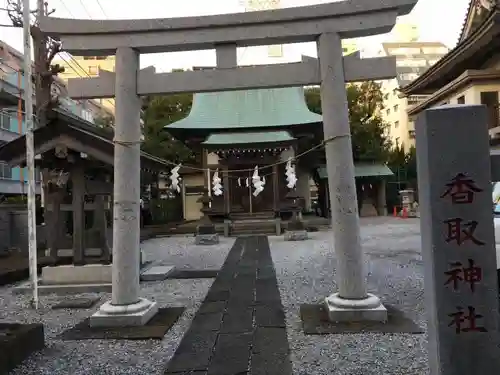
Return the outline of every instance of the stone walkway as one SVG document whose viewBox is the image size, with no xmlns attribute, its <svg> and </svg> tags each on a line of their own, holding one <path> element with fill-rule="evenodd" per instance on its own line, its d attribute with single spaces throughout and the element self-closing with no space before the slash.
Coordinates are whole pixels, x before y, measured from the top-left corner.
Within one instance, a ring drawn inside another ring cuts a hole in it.
<svg viewBox="0 0 500 375">
<path fill-rule="evenodd" d="M 166 375 L 196 374 L 201 375 L 292 375 L 285 321 L 285 317 L 267 236 L 239 237 L 229 253 L 217 277 L 167 367 Z"/>
</svg>

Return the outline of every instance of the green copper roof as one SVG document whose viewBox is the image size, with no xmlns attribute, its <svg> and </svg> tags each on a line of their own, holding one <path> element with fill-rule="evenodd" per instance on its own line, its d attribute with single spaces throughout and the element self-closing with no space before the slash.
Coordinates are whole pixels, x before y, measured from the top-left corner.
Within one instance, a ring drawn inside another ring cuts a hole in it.
<svg viewBox="0 0 500 375">
<path fill-rule="evenodd" d="M 237 144 L 260 143 L 282 142 L 291 141 L 295 139 L 286 131 L 271 131 L 267 132 L 254 132 L 248 133 L 244 132 L 240 133 L 227 133 L 211 134 L 203 144 L 206 145 L 224 145 Z"/>
<path fill-rule="evenodd" d="M 246 90 L 209 93 L 200 93 L 194 94 L 192 107 L 188 117 L 166 126 L 166 128 L 185 129 L 223 129 L 234 128 L 279 127 L 302 124 L 322 122 L 322 116 L 309 111 L 305 101 L 303 88 L 298 87 L 290 88 Z"/>
<path fill-rule="evenodd" d="M 355 177 L 379 177 L 390 176 L 394 174 L 386 165 L 379 163 L 355 163 Z M 320 179 L 324 179 L 328 177 L 326 166 L 322 166 L 318 168 L 318 174 Z"/>
</svg>

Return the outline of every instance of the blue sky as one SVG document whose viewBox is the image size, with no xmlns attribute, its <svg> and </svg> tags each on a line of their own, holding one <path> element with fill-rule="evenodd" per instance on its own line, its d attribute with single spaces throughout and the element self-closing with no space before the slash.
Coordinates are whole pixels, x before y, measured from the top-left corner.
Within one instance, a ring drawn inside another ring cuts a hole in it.
<svg viewBox="0 0 500 375">
<path fill-rule="evenodd" d="M 72 18 L 91 18 L 95 19 L 130 18 L 176 17 L 236 12 L 244 10 L 244 0 L 95 0 L 49 0 L 49 8 L 56 8 L 54 16 Z M 469 0 L 420 0 L 409 18 L 412 22 L 417 24 L 420 30 L 421 40 L 428 41 L 440 41 L 451 47 L 455 45 L 464 20 L 467 7 Z M 207 65 L 215 63 L 215 53 L 211 51 L 196 52 L 189 52 L 142 56 L 141 65 L 155 65 L 159 71 L 167 71 L 173 68 L 186 68 L 196 65 Z M 0 38 L 18 49 L 22 51 L 22 35 L 20 30 L 9 28 L 0 28 Z M 239 51 L 240 64 L 257 63 L 261 60 L 259 53 L 252 49 Z M 292 6 L 307 5 L 328 2 L 328 0 L 281 0 L 282 6 Z M 301 53 L 313 55 L 315 48 L 311 44 L 294 46 L 297 52 L 292 60 Z M 363 38 L 362 44 L 370 45 L 384 41 L 385 36 Z M 0 24 L 10 23 L 4 11 L 0 11 Z M 7 0 L 0 0 L 0 8 L 4 8 Z M 36 0 L 31 0 L 34 8 Z"/>
</svg>

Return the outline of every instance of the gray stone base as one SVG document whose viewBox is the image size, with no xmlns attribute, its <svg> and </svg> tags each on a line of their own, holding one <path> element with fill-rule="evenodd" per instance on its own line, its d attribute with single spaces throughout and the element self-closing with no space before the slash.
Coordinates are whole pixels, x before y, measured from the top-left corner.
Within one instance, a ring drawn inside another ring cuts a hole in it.
<svg viewBox="0 0 500 375">
<path fill-rule="evenodd" d="M 224 220 L 224 235 L 225 237 L 229 237 L 231 231 L 231 227 L 232 223 L 231 220 Z"/>
<path fill-rule="evenodd" d="M 365 321 L 386 322 L 388 318 L 387 309 L 383 306 L 378 297 L 370 294 L 364 300 L 353 300 L 340 298 L 337 293 L 325 298 L 325 305 L 329 320 L 332 322 L 361 322 Z"/>
<path fill-rule="evenodd" d="M 92 282 L 70 283 L 63 280 L 59 283 L 47 283 L 43 277 L 39 279 L 38 288 L 39 295 L 55 294 L 60 295 L 65 295 L 85 293 L 98 293 L 103 292 L 110 293 L 112 289 L 111 279 L 109 282 Z M 14 295 L 25 294 L 31 294 L 32 290 L 31 281 L 26 281 L 14 287 L 12 292 Z M 141 270 L 141 275 L 149 270 L 154 264 L 151 262 L 145 263 Z M 92 266 L 91 264 L 86 266 L 79 266 L 82 267 Z M 66 266 L 70 268 L 75 266 Z M 113 267 L 110 264 L 109 267 Z"/>
<path fill-rule="evenodd" d="M 145 271 L 141 274 L 140 279 L 142 281 L 161 281 L 166 279 L 170 273 L 174 270 L 174 266 L 163 266 L 159 265 L 157 266 L 153 266 Z"/>
<path fill-rule="evenodd" d="M 132 305 L 113 305 L 109 302 L 107 302 L 100 307 L 100 310 L 90 317 L 89 324 L 92 327 L 115 327 L 144 326 L 158 311 L 158 306 L 156 302 L 152 302 L 145 299 L 140 299 L 138 302 Z"/>
<path fill-rule="evenodd" d="M 99 257 L 103 255 L 103 252 L 101 248 L 85 248 L 84 251 L 84 256 L 87 257 Z M 69 248 L 70 249 L 58 249 L 57 253 L 58 257 L 65 258 L 69 257 L 73 257 L 73 249 Z M 45 254 L 46 256 L 50 256 L 50 249 L 46 249 Z"/>
<path fill-rule="evenodd" d="M 75 284 L 43 285 L 43 280 L 40 280 L 38 288 L 38 293 L 41 295 L 55 294 L 60 295 L 66 295 L 86 293 L 99 293 L 103 292 L 107 293 L 111 293 L 112 289 L 112 284 Z M 31 282 L 27 281 L 13 288 L 12 294 L 17 295 L 24 295 L 32 293 L 32 289 Z"/>
<path fill-rule="evenodd" d="M 107 265 L 99 264 L 88 264 L 90 265 L 78 266 L 72 265 L 52 266 L 42 267 L 42 278 L 44 285 L 75 284 L 108 284 L 112 282 L 112 268 L 111 264 Z"/>
<path fill-rule="evenodd" d="M 298 241 L 307 240 L 308 238 L 308 234 L 306 230 L 299 230 L 295 231 L 291 230 L 293 231 L 286 231 L 284 235 L 285 242 L 286 241 Z"/>
<path fill-rule="evenodd" d="M 210 245 L 219 244 L 220 240 L 219 241 L 219 236 L 216 232 L 215 234 L 200 234 L 196 235 L 195 240 L 195 244 L 198 245 Z"/>
</svg>

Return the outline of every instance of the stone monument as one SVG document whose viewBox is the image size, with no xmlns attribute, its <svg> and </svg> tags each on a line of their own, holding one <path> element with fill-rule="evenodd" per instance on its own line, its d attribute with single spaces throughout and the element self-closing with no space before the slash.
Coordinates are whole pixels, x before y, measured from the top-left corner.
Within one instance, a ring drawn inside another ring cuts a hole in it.
<svg viewBox="0 0 500 375">
<path fill-rule="evenodd" d="M 422 239 L 422 251 L 425 275 L 425 291 L 429 341 L 429 355 L 431 375 L 493 374 L 499 368 L 498 295 L 495 240 L 491 207 L 491 169 L 487 109 L 483 106 L 459 105 L 445 105 L 423 112 L 416 122 L 416 139 Z M 450 143 L 450 133 L 454 137 Z"/>
</svg>

